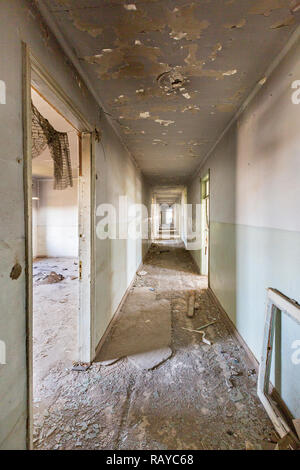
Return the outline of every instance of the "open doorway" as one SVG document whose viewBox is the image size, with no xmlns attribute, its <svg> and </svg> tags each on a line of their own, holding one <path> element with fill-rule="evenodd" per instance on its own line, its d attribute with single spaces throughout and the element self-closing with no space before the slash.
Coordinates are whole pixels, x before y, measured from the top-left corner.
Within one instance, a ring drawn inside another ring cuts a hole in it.
<svg viewBox="0 0 300 470">
<path fill-rule="evenodd" d="M 209 276 L 209 266 L 210 232 L 210 182 L 209 171 L 201 180 L 201 218 L 202 235 L 201 237 L 202 241 L 201 254 L 202 252 L 201 261 L 201 274 Z"/>
<path fill-rule="evenodd" d="M 62 370 L 71 367 L 78 357 L 79 281 L 79 248 L 78 225 L 79 206 L 78 189 L 79 165 L 79 132 L 39 94 L 32 87 L 31 92 L 33 115 L 39 116 L 39 123 L 32 119 L 32 243 L 33 315 L 33 414 L 35 426 L 39 426 L 41 416 L 48 407 L 48 396 L 54 386 L 52 369 Z M 68 144 L 68 161 L 60 163 L 69 167 L 64 175 L 57 166 L 60 162 L 54 161 L 49 145 L 42 141 L 44 132 L 40 124 L 41 119 L 46 119 L 52 132 L 57 131 L 64 140 L 60 145 Z"/>
<path fill-rule="evenodd" d="M 89 123 L 60 86 L 33 55 L 27 45 L 23 43 L 24 77 L 23 111 L 24 127 L 24 184 L 25 206 L 26 252 L 27 365 L 28 377 L 28 448 L 33 448 L 34 417 L 43 419 L 43 409 L 56 399 L 55 373 L 61 374 L 65 369 L 79 364 L 83 367 L 94 359 L 95 350 L 94 339 L 94 279 L 95 185 L 94 134 Z"/>
</svg>

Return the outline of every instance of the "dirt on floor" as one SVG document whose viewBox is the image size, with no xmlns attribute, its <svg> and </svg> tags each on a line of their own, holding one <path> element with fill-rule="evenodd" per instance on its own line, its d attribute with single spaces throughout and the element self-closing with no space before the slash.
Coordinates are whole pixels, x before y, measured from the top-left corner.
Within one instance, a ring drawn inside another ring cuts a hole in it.
<svg viewBox="0 0 300 470">
<path fill-rule="evenodd" d="M 45 384 L 55 368 L 61 370 L 72 367 L 77 348 L 78 290 L 78 260 L 74 258 L 36 258 L 33 263 L 33 371 L 34 401 L 34 411 L 37 417 L 53 400 L 53 388 L 49 389 Z"/>
<path fill-rule="evenodd" d="M 48 366 L 35 384 L 34 423 L 34 445 L 36 449 L 143 449 L 160 450 L 227 449 L 264 448 L 270 444 L 273 427 L 256 394 L 256 375 L 250 368 L 245 352 L 234 338 L 222 313 L 208 294 L 206 278 L 198 275 L 191 256 L 178 240 L 160 242 L 152 247 L 141 270 L 144 274 L 136 276 L 133 289 L 123 307 L 112 331 L 106 341 L 110 342 L 123 317 L 130 314 L 130 298 L 138 288 L 150 289 L 158 303 L 164 300 L 171 308 L 171 343 L 172 355 L 152 370 L 141 370 L 125 356 L 109 366 L 96 362 L 85 372 L 73 371 L 58 357 Z M 64 294 L 61 288 L 51 303 L 47 301 L 50 308 L 40 307 L 51 331 L 51 345 L 60 338 L 62 326 L 54 324 L 59 317 L 64 324 L 64 343 L 69 346 L 71 341 L 76 345 L 74 318 L 61 319 L 64 313 L 73 311 L 72 296 L 68 296 L 61 313 L 55 313 L 60 306 L 59 293 Z M 187 303 L 190 292 L 196 290 L 196 312 L 194 318 L 187 318 Z M 39 355 L 45 352 L 50 355 L 47 343 L 48 332 L 44 330 L 42 338 L 35 338 L 39 343 Z M 67 279 L 52 285 L 39 285 L 34 289 L 54 289 L 59 286 L 67 288 L 72 281 Z M 206 337 L 212 344 L 203 344 L 201 334 L 191 331 L 211 322 L 216 322 L 205 328 Z M 140 307 L 141 317 L 144 327 L 146 320 L 143 310 L 147 310 L 147 295 L 145 305 Z M 159 308 L 159 316 L 165 313 Z M 34 335 L 40 335 L 37 327 Z M 141 324 L 136 327 L 141 332 Z M 109 350 L 109 344 L 103 347 Z"/>
</svg>

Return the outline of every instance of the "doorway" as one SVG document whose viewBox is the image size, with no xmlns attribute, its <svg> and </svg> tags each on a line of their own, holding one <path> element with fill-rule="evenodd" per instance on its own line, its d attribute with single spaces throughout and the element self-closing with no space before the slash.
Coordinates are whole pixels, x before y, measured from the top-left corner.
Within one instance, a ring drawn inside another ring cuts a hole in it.
<svg viewBox="0 0 300 470">
<path fill-rule="evenodd" d="M 53 369 L 62 370 L 72 367 L 74 361 L 78 360 L 79 281 L 79 247 L 78 226 L 79 204 L 78 178 L 79 174 L 79 132 L 43 98 L 35 89 L 31 87 L 31 97 L 34 116 L 39 116 L 41 121 L 49 124 L 52 132 L 59 132 L 58 136 L 65 138 L 68 145 L 68 161 L 64 162 L 69 168 L 65 174 L 57 174 L 57 169 L 51 154 L 51 147 L 45 143 L 43 128 L 33 117 L 32 122 L 32 224 L 33 334 L 33 409 L 34 431 L 38 428 L 48 404 L 47 397 L 55 391 L 55 383 L 52 373 Z"/>
<path fill-rule="evenodd" d="M 93 329 L 94 323 L 94 272 L 95 186 L 94 141 L 92 128 L 67 95 L 32 54 L 28 47 L 23 44 L 24 76 L 23 114 L 24 118 L 24 173 L 26 252 L 26 273 L 27 293 L 26 298 L 27 320 L 28 396 L 28 448 L 33 448 L 33 437 L 34 409 L 39 416 L 43 409 L 43 399 L 53 392 L 48 376 L 49 370 L 62 370 L 73 365 L 90 363 L 93 359 L 95 350 Z M 42 135 L 48 125 L 52 137 L 47 139 L 46 149 L 37 140 L 36 133 Z M 53 140 L 58 139 L 59 154 L 53 152 Z M 45 397 L 34 396 L 34 391 L 40 392 L 43 388 Z M 36 119 L 41 125 L 40 129 L 36 127 Z"/>
<path fill-rule="evenodd" d="M 201 225 L 202 229 L 201 244 L 201 274 L 209 276 L 209 262 L 210 240 L 210 177 L 209 172 L 201 179 Z"/>
</svg>

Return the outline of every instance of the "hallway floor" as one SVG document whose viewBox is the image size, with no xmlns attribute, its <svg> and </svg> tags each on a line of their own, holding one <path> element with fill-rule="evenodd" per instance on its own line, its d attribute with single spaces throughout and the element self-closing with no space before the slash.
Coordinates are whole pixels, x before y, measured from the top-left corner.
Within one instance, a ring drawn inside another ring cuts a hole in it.
<svg viewBox="0 0 300 470">
<path fill-rule="evenodd" d="M 34 444 L 36 449 L 151 449 L 155 450 L 186 449 L 244 449 L 248 447 L 259 449 L 264 446 L 274 429 L 256 395 L 256 376 L 249 370 L 246 354 L 231 334 L 221 312 L 208 295 L 205 278 L 197 274 L 190 253 L 186 251 L 179 240 L 159 242 L 150 249 L 142 269 L 144 275 L 137 275 L 134 284 L 102 349 L 108 350 L 120 325 L 132 313 L 128 305 L 135 294 L 143 289 L 152 293 L 151 302 L 158 302 L 165 306 L 170 319 L 170 337 L 171 357 L 152 370 L 141 370 L 125 356 L 107 367 L 97 361 L 85 372 L 76 372 L 57 363 L 42 380 L 43 398 L 39 401 L 35 416 Z M 188 293 L 197 289 L 195 318 L 190 319 L 186 316 Z M 206 328 L 206 337 L 211 341 L 211 345 L 201 343 L 201 335 L 182 328 L 194 329 L 215 320 L 214 324 Z M 136 331 L 147 330 L 144 311 L 150 312 L 146 294 L 144 308 L 140 308 L 141 318 L 137 320 Z M 159 308 L 161 318 L 156 318 L 157 323 L 167 325 L 164 310 Z M 143 343 L 143 333 L 135 333 L 137 343 Z M 127 351 L 130 355 L 136 351 Z"/>
</svg>

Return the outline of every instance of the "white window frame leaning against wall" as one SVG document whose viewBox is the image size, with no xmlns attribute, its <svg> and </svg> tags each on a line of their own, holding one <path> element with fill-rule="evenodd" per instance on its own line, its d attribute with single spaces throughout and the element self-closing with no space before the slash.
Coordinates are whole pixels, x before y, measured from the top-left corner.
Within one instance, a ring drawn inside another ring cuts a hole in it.
<svg viewBox="0 0 300 470">
<path fill-rule="evenodd" d="M 279 311 L 288 316 L 298 324 L 300 324 L 300 305 L 290 299 L 275 289 L 269 288 L 267 291 L 267 300 L 265 326 L 261 361 L 259 371 L 257 389 L 257 393 L 275 428 L 281 438 L 290 433 L 294 436 L 293 432 L 286 420 L 269 396 L 270 374 L 276 316 Z"/>
</svg>

